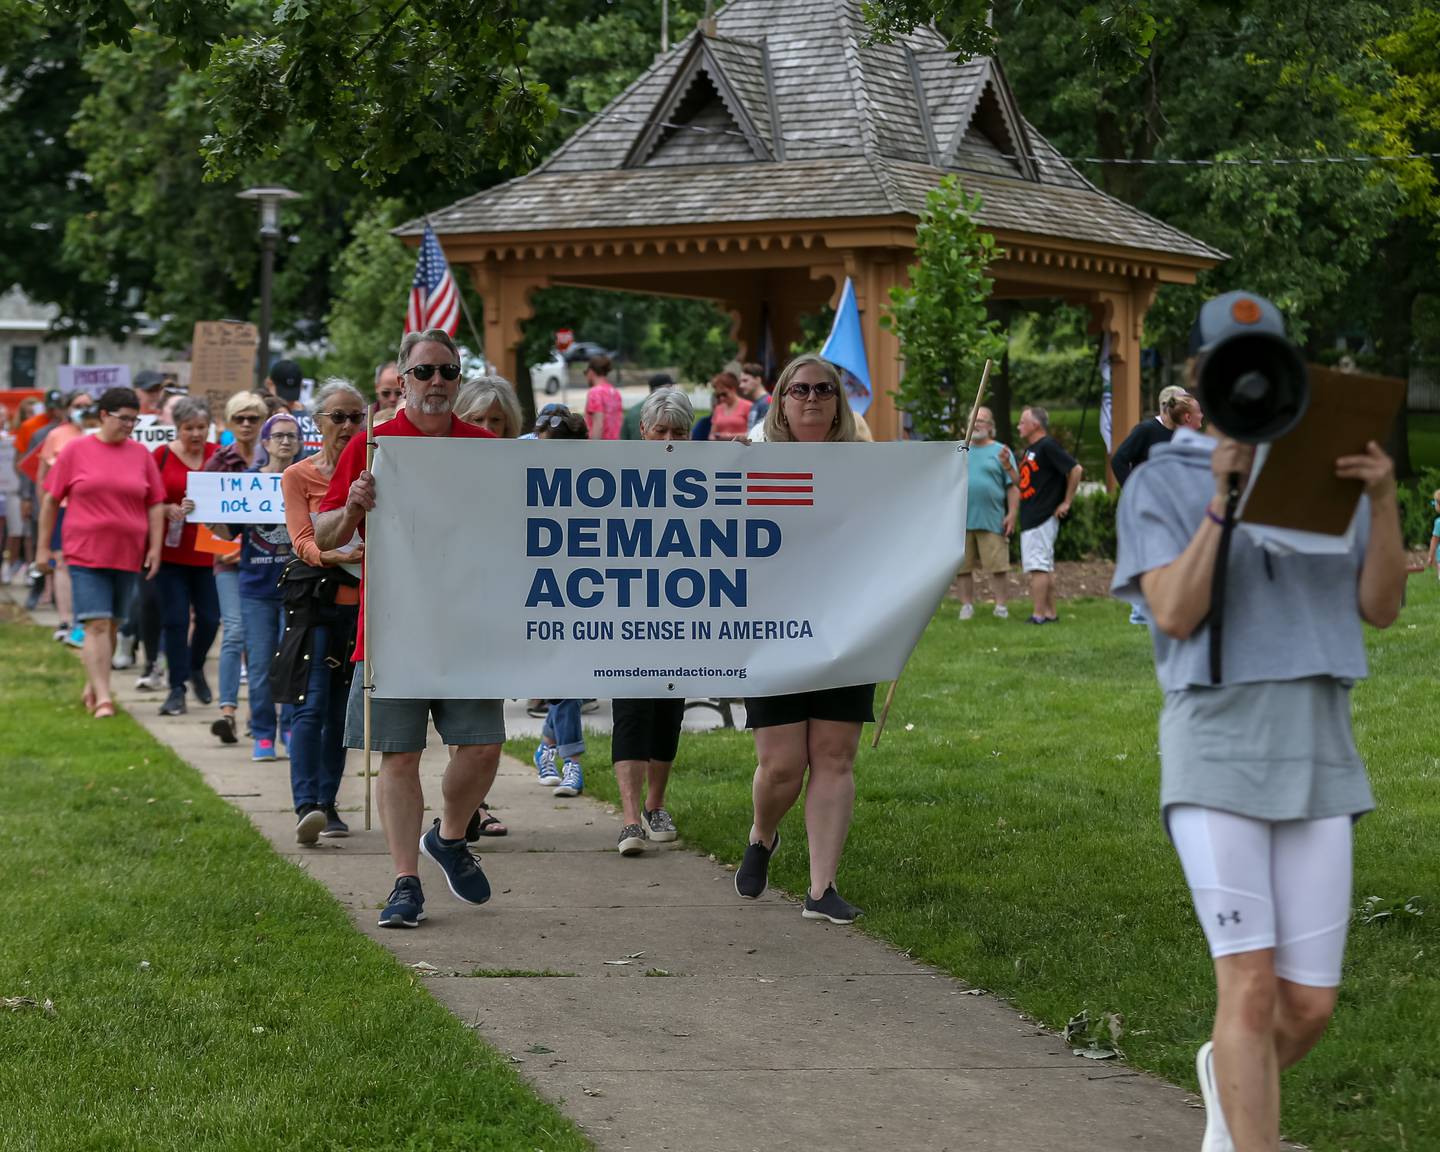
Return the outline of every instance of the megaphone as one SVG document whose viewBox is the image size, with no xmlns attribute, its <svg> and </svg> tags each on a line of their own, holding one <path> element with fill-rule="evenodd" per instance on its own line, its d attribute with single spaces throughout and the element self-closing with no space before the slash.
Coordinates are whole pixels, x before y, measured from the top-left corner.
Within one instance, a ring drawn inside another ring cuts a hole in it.
<svg viewBox="0 0 1440 1152">
<path fill-rule="evenodd" d="M 1286 337 L 1283 318 L 1273 303 L 1250 292 L 1232 291 L 1204 303 L 1192 333 L 1192 348 L 1198 356 L 1197 393 L 1206 417 L 1224 434 L 1245 444 L 1275 441 L 1296 426 L 1306 411 L 1310 394 L 1306 367 L 1294 344 Z"/>
</svg>

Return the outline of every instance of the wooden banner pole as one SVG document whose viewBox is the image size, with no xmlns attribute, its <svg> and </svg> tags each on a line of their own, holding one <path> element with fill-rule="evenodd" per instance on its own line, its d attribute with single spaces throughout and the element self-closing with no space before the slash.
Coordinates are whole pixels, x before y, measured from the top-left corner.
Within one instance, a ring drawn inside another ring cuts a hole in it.
<svg viewBox="0 0 1440 1152">
<path fill-rule="evenodd" d="M 982 376 L 976 398 L 967 422 L 965 437 L 963 443 L 968 451 L 974 424 L 987 384 L 993 361 L 987 357 L 982 372 Z M 900 676 L 900 674 L 890 683 L 872 741 L 872 750 L 878 747 L 886 725 L 895 696 Z"/>
<path fill-rule="evenodd" d="M 368 608 L 370 596 L 369 588 L 370 580 L 362 578 L 361 628 L 365 646 L 362 668 L 363 710 L 363 769 L 365 780 L 365 830 L 370 831 L 372 827 L 372 708 L 373 685 L 372 644 Z M 375 447 L 374 432 L 374 405 L 367 407 L 366 444 L 366 471 L 372 471 Z"/>
</svg>

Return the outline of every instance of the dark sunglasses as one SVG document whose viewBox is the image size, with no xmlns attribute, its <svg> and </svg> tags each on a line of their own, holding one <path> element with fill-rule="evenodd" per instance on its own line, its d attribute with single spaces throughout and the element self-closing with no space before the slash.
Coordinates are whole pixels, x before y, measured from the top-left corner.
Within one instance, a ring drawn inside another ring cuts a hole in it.
<svg viewBox="0 0 1440 1152">
<path fill-rule="evenodd" d="M 538 431 L 546 428 L 555 429 L 562 427 L 566 422 L 566 415 L 556 414 L 538 417 L 534 428 Z"/>
<path fill-rule="evenodd" d="M 830 382 L 820 382 L 815 384 L 799 383 L 792 383 L 786 388 L 786 393 L 802 400 L 807 399 L 812 395 L 817 399 L 825 399 L 835 396 L 838 390 L 836 385 Z"/>
<path fill-rule="evenodd" d="M 438 369 L 442 378 L 447 381 L 453 381 L 457 379 L 461 370 L 459 364 L 449 363 L 440 365 L 428 364 L 420 364 L 409 367 L 401 372 L 400 375 L 412 374 L 418 381 L 429 381 Z"/>
<path fill-rule="evenodd" d="M 232 418 L 231 423 L 244 424 L 255 424 L 262 422 L 262 417 L 252 414 L 240 414 Z"/>
<path fill-rule="evenodd" d="M 402 395 L 404 389 L 381 389 L 377 391 L 377 398 L 384 400 L 393 400 Z"/>
<path fill-rule="evenodd" d="M 341 411 L 333 411 L 319 414 L 329 418 L 335 425 L 342 425 L 348 423 L 359 425 L 365 421 L 365 413 L 358 411 L 345 412 Z"/>
</svg>

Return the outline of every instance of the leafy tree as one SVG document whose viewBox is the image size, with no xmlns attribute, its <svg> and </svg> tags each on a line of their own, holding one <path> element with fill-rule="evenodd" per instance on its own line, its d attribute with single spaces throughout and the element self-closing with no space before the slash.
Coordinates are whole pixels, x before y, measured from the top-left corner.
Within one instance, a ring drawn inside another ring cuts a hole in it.
<svg viewBox="0 0 1440 1152">
<path fill-rule="evenodd" d="M 897 406 L 910 415 L 915 430 L 929 440 L 962 438 L 971 402 L 968 382 L 978 380 L 985 358 L 998 359 L 1005 344 L 995 321 L 987 317 L 986 301 L 993 286 L 984 269 L 1002 254 L 991 235 L 976 227 L 973 217 L 980 207 L 981 198 L 968 196 L 955 176 L 947 176 L 929 194 L 917 231 L 917 263 L 910 268 L 910 284 L 891 289 L 891 307 L 880 321 L 899 338 L 906 368 L 897 397 Z"/>
<path fill-rule="evenodd" d="M 333 349 L 324 366 L 326 375 L 339 375 L 363 387 L 371 386 L 374 368 L 394 356 L 403 325 L 403 312 L 415 266 L 415 252 L 390 233 L 405 217 L 404 204 L 393 198 L 374 203 L 355 223 L 352 242 L 341 252 L 333 268 L 333 299 L 325 321 Z"/>
<path fill-rule="evenodd" d="M 537 159 L 536 138 L 554 110 L 546 89 L 526 76 L 526 19 L 509 0 L 389 0 L 283 0 L 272 7 L 249 0 L 159 0 L 144 5 L 126 0 L 45 0 L 34 7 L 52 26 L 83 30 L 87 44 L 131 50 L 141 27 L 201 79 L 214 130 L 201 143 L 210 176 L 231 178 L 250 165 L 280 156 L 293 132 L 305 132 L 315 157 L 330 169 L 353 168 L 373 183 L 417 160 L 446 178 L 469 177 L 489 167 L 524 171 Z"/>
</svg>

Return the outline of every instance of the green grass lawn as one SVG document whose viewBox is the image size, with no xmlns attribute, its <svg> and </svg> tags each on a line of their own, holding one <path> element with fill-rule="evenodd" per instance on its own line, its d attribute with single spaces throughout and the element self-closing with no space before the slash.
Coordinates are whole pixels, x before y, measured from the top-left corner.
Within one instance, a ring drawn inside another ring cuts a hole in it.
<svg viewBox="0 0 1440 1152">
<path fill-rule="evenodd" d="M 34 627 L 0 623 L 0 760 L 5 786 L 0 808 L 0 873 L 5 882 L 5 930 L 0 935 L 0 997 L 34 999 L 40 1007 L 0 1012 L 0 1148 L 32 1150 L 266 1149 L 551 1150 L 588 1147 L 576 1128 L 522 1084 L 507 1062 L 434 1001 L 397 960 L 357 932 L 323 887 L 276 855 L 247 819 L 212 792 L 196 773 L 125 716 L 97 724 L 80 710 L 78 663 Z"/>
<path fill-rule="evenodd" d="M 1127 1030 L 1121 1045 L 1132 1062 L 1193 1088 L 1192 1054 L 1208 1033 L 1213 1007 L 1211 967 L 1178 865 L 1158 820 L 1157 689 L 1145 630 L 1128 625 L 1122 604 L 1096 600 L 1065 603 L 1060 627 L 1027 629 L 1023 604 L 1008 623 L 982 613 L 963 626 L 948 603 L 932 621 L 904 676 L 881 748 L 871 752 L 867 727 L 858 766 L 855 822 L 840 874 L 842 893 L 868 910 L 862 925 L 921 959 L 1003 996 L 1053 1027 L 1081 1010 L 1123 1013 Z M 1411 579 L 1411 604 L 1394 630 L 1371 635 L 1372 679 L 1356 690 L 1356 729 L 1381 808 L 1358 825 L 1355 905 L 1371 894 L 1389 900 L 1421 896 L 1429 914 L 1353 925 L 1340 1006 L 1331 1032 L 1312 1056 L 1285 1077 L 1285 1133 L 1318 1149 L 1356 1151 L 1435 1148 L 1440 1122 L 1440 741 L 1434 733 L 1434 668 L 1440 589 L 1429 575 Z M 738 863 L 749 824 L 753 743 L 746 733 L 720 732 L 685 736 L 669 803 L 688 845 Z M 771 877 L 793 894 L 808 881 L 803 824 L 798 809 L 788 817 Z M 615 802 L 606 737 L 593 736 L 587 759 L 590 792 Z M 534 746 L 516 740 L 511 751 L 526 759 Z"/>
</svg>

